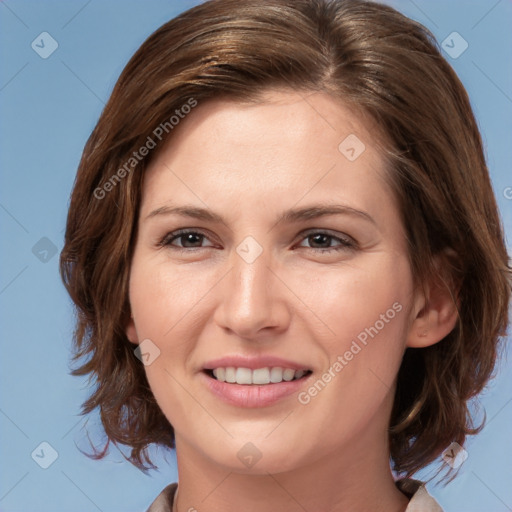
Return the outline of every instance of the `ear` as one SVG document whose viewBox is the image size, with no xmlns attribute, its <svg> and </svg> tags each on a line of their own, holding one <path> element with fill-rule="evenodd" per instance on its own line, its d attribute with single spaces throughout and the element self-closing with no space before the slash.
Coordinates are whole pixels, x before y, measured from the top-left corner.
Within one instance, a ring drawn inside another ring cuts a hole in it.
<svg viewBox="0 0 512 512">
<path fill-rule="evenodd" d="M 130 312 L 130 316 L 125 323 L 125 332 L 127 337 L 130 342 L 137 345 L 139 344 L 139 340 L 136 329 L 133 317 L 133 316 Z"/>
<path fill-rule="evenodd" d="M 414 307 L 414 315 L 409 331 L 406 346 L 414 348 L 420 348 L 432 345 L 440 341 L 453 330 L 459 317 L 458 312 L 459 305 L 458 292 L 455 288 L 453 280 L 444 278 L 448 273 L 445 266 L 455 253 L 446 251 L 443 255 L 436 256 L 435 260 L 436 274 L 432 276 L 425 285 L 425 289 L 418 292 Z"/>
</svg>

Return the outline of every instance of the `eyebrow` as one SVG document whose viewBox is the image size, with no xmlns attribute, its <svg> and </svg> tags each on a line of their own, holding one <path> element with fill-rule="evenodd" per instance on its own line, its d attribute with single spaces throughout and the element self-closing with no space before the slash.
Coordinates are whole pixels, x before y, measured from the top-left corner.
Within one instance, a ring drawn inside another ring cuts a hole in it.
<svg viewBox="0 0 512 512">
<path fill-rule="evenodd" d="M 293 223 L 331 215 L 347 215 L 371 222 L 372 224 L 377 225 L 375 221 L 367 212 L 350 207 L 346 205 L 339 205 L 319 204 L 306 207 L 286 210 L 276 220 L 275 225 L 283 223 Z M 156 209 L 147 215 L 146 220 L 162 215 L 176 215 L 216 223 L 226 223 L 222 216 L 209 209 L 198 207 L 191 205 L 184 205 L 182 206 L 163 206 Z"/>
</svg>

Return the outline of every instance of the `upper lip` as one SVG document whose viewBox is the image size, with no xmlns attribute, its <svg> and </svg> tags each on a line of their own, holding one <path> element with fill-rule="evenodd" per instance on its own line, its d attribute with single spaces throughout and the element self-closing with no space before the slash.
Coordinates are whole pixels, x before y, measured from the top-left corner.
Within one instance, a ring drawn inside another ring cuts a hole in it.
<svg viewBox="0 0 512 512">
<path fill-rule="evenodd" d="M 311 370 L 307 365 L 273 356 L 251 356 L 231 355 L 209 361 L 204 364 L 203 369 L 206 370 L 212 370 L 216 368 L 225 368 L 230 367 L 254 369 L 269 367 L 275 367 L 288 368 L 298 370 Z"/>
</svg>

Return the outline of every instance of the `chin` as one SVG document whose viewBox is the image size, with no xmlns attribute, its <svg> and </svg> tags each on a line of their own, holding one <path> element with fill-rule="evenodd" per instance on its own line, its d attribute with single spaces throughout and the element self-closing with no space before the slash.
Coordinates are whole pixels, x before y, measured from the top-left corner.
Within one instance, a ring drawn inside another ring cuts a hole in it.
<svg viewBox="0 0 512 512">
<path fill-rule="evenodd" d="M 204 449 L 204 453 L 211 459 L 213 463 L 222 467 L 231 472 L 244 474 L 261 475 L 275 474 L 290 471 L 306 465 L 308 459 L 306 454 L 300 454 L 297 448 L 301 444 L 295 443 L 293 448 L 289 446 L 289 442 L 284 442 L 283 436 L 271 440 L 256 436 L 245 435 L 245 436 L 227 440 L 223 445 L 214 442 Z M 212 452 L 212 446 L 217 448 Z M 289 441 L 290 436 L 286 436 Z"/>
</svg>

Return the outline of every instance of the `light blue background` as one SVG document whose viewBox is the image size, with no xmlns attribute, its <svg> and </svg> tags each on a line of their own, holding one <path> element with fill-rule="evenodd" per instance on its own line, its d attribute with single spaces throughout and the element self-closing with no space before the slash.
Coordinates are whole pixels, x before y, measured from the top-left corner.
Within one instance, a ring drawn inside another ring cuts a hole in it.
<svg viewBox="0 0 512 512">
<path fill-rule="evenodd" d="M 129 464 L 115 448 L 104 461 L 91 461 L 76 448 L 88 448 L 78 409 L 87 394 L 87 380 L 69 376 L 69 351 L 73 323 L 72 310 L 58 273 L 58 251 L 45 264 L 32 253 L 33 246 L 45 236 L 61 251 L 68 199 L 83 146 L 93 128 L 123 66 L 147 36 L 172 17 L 200 1 L 141 0 L 41 1 L 10 0 L 0 2 L 0 158 L 1 172 L 0 204 L 1 250 L 0 291 L 2 355 L 1 359 L 0 430 L 1 441 L 0 502 L 1 511 L 73 512 L 78 511 L 143 511 L 166 484 L 177 479 L 174 454 L 156 453 L 160 470 L 147 476 Z M 512 188 L 507 200 L 507 187 L 512 187 L 511 163 L 512 159 L 512 3 L 508 0 L 455 1 L 399 0 L 387 2 L 431 29 L 440 43 L 453 31 L 459 32 L 470 46 L 457 60 L 447 57 L 468 89 L 482 132 L 493 182 L 509 241 L 512 227 Z M 499 512 L 512 509 L 512 450 L 509 434 L 512 423 L 512 367 L 502 359 L 496 376 L 482 396 L 482 404 L 490 421 L 481 434 L 467 443 L 469 457 L 456 480 L 446 487 L 429 485 L 429 490 L 448 512 Z M 43 440 L 48 442 L 58 451 L 58 459 L 46 470 L 39 468 L 30 455 Z M 42 59 L 30 45 L 45 30 L 58 42 L 58 48 L 48 59 Z M 91 434 L 96 440 L 102 434 L 91 419 L 89 423 Z M 427 479 L 433 473 L 427 469 L 416 476 Z"/>
</svg>

